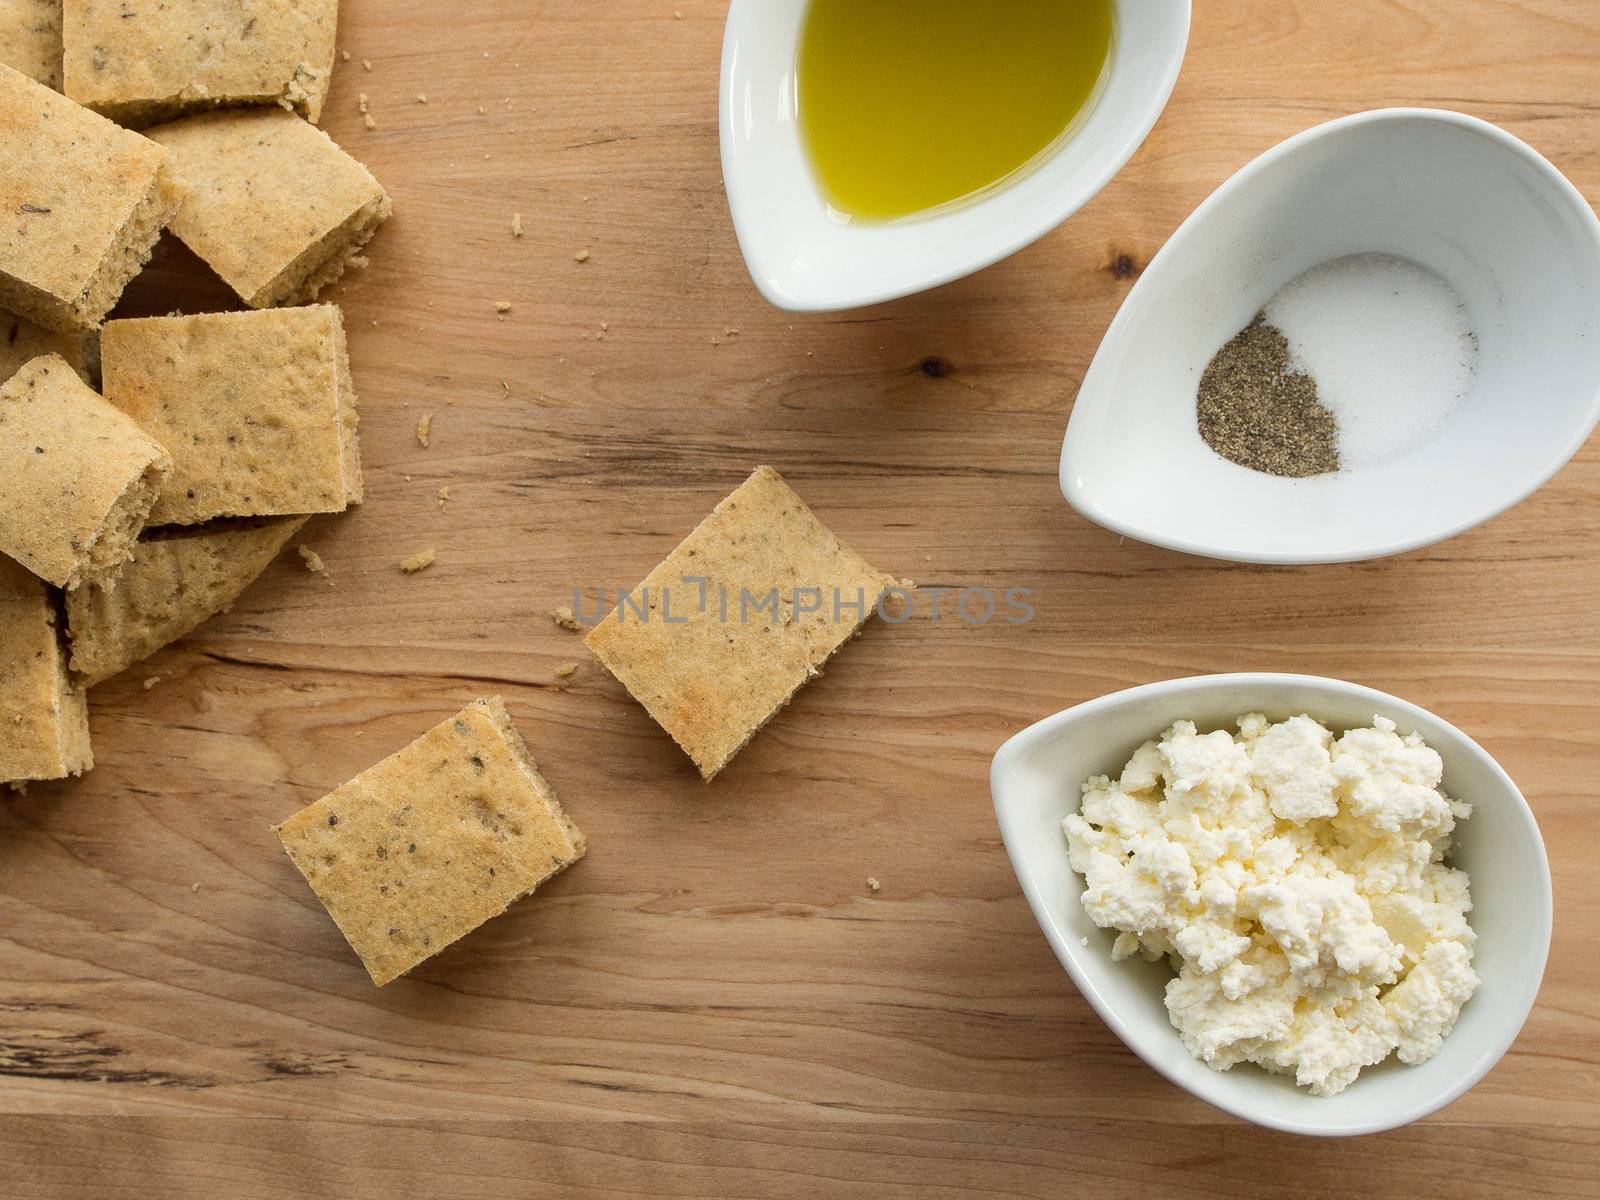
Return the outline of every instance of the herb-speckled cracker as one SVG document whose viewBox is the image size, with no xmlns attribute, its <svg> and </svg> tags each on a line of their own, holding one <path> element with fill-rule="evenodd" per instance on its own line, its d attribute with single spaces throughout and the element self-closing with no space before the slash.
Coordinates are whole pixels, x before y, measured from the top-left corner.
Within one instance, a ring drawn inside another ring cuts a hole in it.
<svg viewBox="0 0 1600 1200">
<path fill-rule="evenodd" d="M 131 561 L 118 571 L 108 585 L 89 584 L 67 594 L 66 604 L 71 640 L 71 667 L 88 686 L 103 681 L 155 653 L 232 604 L 272 561 L 305 522 L 305 517 L 284 517 L 173 531 L 141 540 Z"/>
<path fill-rule="evenodd" d="M 695 762 L 706 779 L 713 777 L 859 627 L 895 580 L 878 571 L 826 529 L 772 467 L 761 467 L 711 514 L 619 607 L 589 633 L 585 643 Z M 776 591 L 776 607 L 761 604 Z"/>
<path fill-rule="evenodd" d="M 0 0 L 0 63 L 9 66 L 51 88 L 59 88 L 61 81 L 62 53 L 61 20 L 62 0 Z"/>
<path fill-rule="evenodd" d="M 336 305 L 113 321 L 103 331 L 101 343 L 103 385 L 107 400 L 130 416 L 172 452 L 174 470 L 151 512 L 151 524 L 198 524 L 217 517 L 303 514 L 340 511 L 362 499 L 357 422 L 342 316 Z"/>
<path fill-rule="evenodd" d="M 80 376 L 88 381 L 90 350 L 87 336 L 45 329 L 22 317 L 0 310 L 0 385 L 10 379 L 23 365 L 42 355 L 54 353 L 66 360 Z"/>
<path fill-rule="evenodd" d="M 124 129 L 8 67 L 0 66 L 0 306 L 54 329 L 95 329 L 148 257 L 160 233 L 177 208 L 179 196 L 165 169 L 166 150 L 147 139 Z"/>
<path fill-rule="evenodd" d="M 68 679 L 65 657 L 57 635 L 54 603 L 43 583 L 16 564 L 0 556 L 0 782 L 14 783 L 63 778 L 84 772 L 92 766 L 84 691 Z"/>
<path fill-rule="evenodd" d="M 327 95 L 335 53 L 337 0 L 64 0 L 64 90 L 71 98 L 127 124 L 141 125 L 189 112 L 230 105 L 279 104 L 317 121 Z"/>
<path fill-rule="evenodd" d="M 131 557 L 132 547 L 172 463 L 164 450 L 128 418 L 87 387 L 60 356 L 47 355 L 29 362 L 0 388 L 0 550 L 55 586 L 74 588 L 87 581 L 105 578 Z"/>
<path fill-rule="evenodd" d="M 498 696 L 477 702 L 275 828 L 288 853 L 379 987 L 388 983 L 467 934 L 582 856 L 585 842 L 538 771 Z"/>
<path fill-rule="evenodd" d="M 256 308 L 306 302 L 338 277 L 391 212 L 391 201 L 371 173 L 323 132 L 281 109 L 249 109 L 203 114 L 147 130 L 147 136 L 169 149 L 171 171 L 184 193 L 184 201 L 170 228 L 251 306 Z"/>
</svg>

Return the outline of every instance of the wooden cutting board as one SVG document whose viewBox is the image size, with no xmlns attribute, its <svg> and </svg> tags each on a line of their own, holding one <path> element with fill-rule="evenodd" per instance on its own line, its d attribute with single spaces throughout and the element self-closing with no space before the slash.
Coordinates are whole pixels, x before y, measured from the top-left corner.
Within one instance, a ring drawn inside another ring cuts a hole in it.
<svg viewBox="0 0 1600 1200">
<path fill-rule="evenodd" d="M 875 310 L 802 319 L 767 308 L 747 280 L 721 194 L 715 89 L 724 5 L 708 0 L 347 0 L 327 129 L 385 181 L 398 213 L 370 247 L 371 265 L 334 290 L 349 317 L 367 471 L 367 504 L 307 529 L 328 580 L 286 555 L 227 615 L 93 696 L 94 774 L 0 801 L 0 1197 L 674 1196 L 678 1197 L 1593 1196 L 1600 1164 L 1600 469 L 1596 442 L 1536 497 L 1483 529 L 1392 561 L 1298 571 L 1215 564 L 1126 542 L 1076 517 L 1057 493 L 1056 454 L 1075 391 L 1107 323 L 1143 266 L 1196 203 L 1259 151 L 1322 119 L 1377 105 L 1440 104 L 1503 123 L 1600 196 L 1600 29 L 1586 0 L 1204 0 L 1172 107 L 1123 175 L 1064 229 L 979 277 Z M 1557 932 L 1540 1004 L 1513 1050 L 1472 1094 L 1412 1129 L 1339 1145 L 1266 1133 L 1215 1113 L 1142 1065 L 1094 1015 L 1056 963 L 1016 888 L 991 815 L 986 766 L 1001 740 L 1041 716 L 1112 689 L 1183 674 L 1244 669 L 1320 672 L 1394 690 L 1479 737 L 1521 784 L 1543 824 L 1556 880 Z M 880 567 L 937 586 L 1031 587 L 1037 620 L 972 628 L 949 618 L 870 628 L 710 786 L 547 611 L 573 594 L 633 584 L 758 463 L 777 465 L 832 527 Z M 267 828 L 485 693 L 502 693 L 592 848 L 583 864 L 407 979 L 375 991 Z M 180 247 L 165 246 L 124 311 L 204 310 L 227 298 Z M 438 565 L 403 577 L 396 562 L 429 546 Z"/>
</svg>

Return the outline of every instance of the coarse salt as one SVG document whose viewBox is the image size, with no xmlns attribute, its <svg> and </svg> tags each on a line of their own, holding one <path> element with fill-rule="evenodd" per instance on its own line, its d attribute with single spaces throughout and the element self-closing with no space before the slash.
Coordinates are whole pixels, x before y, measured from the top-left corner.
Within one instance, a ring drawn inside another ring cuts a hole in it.
<svg viewBox="0 0 1600 1200">
<path fill-rule="evenodd" d="M 1292 367 L 1315 380 L 1318 400 L 1338 421 L 1340 466 L 1353 470 L 1391 461 L 1435 436 L 1472 390 L 1478 344 L 1461 297 L 1444 278 L 1413 261 L 1388 254 L 1368 253 L 1331 260 L 1294 279 L 1267 304 L 1265 316 L 1289 342 Z"/>
</svg>

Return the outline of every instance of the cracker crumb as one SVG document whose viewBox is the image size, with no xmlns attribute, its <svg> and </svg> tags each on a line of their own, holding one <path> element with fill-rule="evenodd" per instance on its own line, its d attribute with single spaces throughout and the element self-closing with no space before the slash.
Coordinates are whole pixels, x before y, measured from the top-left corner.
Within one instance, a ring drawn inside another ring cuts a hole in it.
<svg viewBox="0 0 1600 1200">
<path fill-rule="evenodd" d="M 506 300 L 500 300 L 495 302 L 495 312 L 502 314 L 508 313 L 512 308 L 511 302 Z"/>
<path fill-rule="evenodd" d="M 575 261 L 579 263 L 586 263 L 591 259 L 591 252 L 585 248 L 574 255 Z"/>
<path fill-rule="evenodd" d="M 362 65 L 365 70 L 370 72 L 373 69 L 371 61 L 372 60 L 364 58 L 362 61 Z"/>
<path fill-rule="evenodd" d="M 191 892 L 196 894 L 200 890 L 200 886 L 199 882 L 191 882 Z"/>
<path fill-rule="evenodd" d="M 419 445 L 424 448 L 428 448 L 430 444 L 430 435 L 433 416 L 430 412 L 422 414 L 417 423 L 415 433 Z"/>
<path fill-rule="evenodd" d="M 378 127 L 375 119 L 371 114 L 364 115 L 364 125 L 367 130 L 374 130 Z M 376 320 L 372 323 L 376 326 Z"/>
<path fill-rule="evenodd" d="M 151 690 L 161 682 L 161 676 L 150 676 L 143 681 L 143 688 L 147 691 Z"/>
<path fill-rule="evenodd" d="M 349 50 L 340 50 L 341 61 L 346 62 L 351 61 L 351 56 Z"/>
<path fill-rule="evenodd" d="M 428 103 L 428 96 L 424 93 L 418 93 L 416 97 L 417 102 L 424 105 Z"/>
<path fill-rule="evenodd" d="M 524 233 L 522 215 L 519 211 L 518 213 L 513 213 L 511 220 L 510 227 L 511 234 L 515 238 L 521 238 Z"/>
<path fill-rule="evenodd" d="M 579 664 L 576 662 L 569 662 L 556 669 L 555 676 L 559 679 L 567 679 L 573 676 L 579 670 Z"/>
<path fill-rule="evenodd" d="M 424 570 L 433 565 L 436 559 L 436 554 L 434 549 L 430 547 L 419 551 L 397 563 L 400 572 L 408 574 L 413 574 Z"/>
<path fill-rule="evenodd" d="M 874 877 L 868 877 L 866 881 L 868 888 L 873 893 L 878 893 L 881 889 L 881 884 L 879 880 Z"/>
<path fill-rule="evenodd" d="M 564 605 L 552 608 L 550 615 L 555 624 L 564 629 L 577 632 L 581 627 L 572 608 Z"/>
<path fill-rule="evenodd" d="M 308 545 L 302 544 L 297 547 L 297 552 L 302 560 L 307 571 L 315 574 L 326 575 L 326 564 L 319 554 Z"/>
<path fill-rule="evenodd" d="M 438 489 L 437 495 L 438 501 L 441 507 L 450 499 L 450 490 L 448 486 L 443 486 Z"/>
</svg>

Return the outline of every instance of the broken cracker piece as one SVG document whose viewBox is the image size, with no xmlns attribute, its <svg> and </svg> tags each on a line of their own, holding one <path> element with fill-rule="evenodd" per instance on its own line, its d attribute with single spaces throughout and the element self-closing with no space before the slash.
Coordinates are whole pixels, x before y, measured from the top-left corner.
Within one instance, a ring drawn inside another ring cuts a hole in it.
<svg viewBox="0 0 1600 1200">
<path fill-rule="evenodd" d="M 419 572 L 433 565 L 436 560 L 436 551 L 430 547 L 419 551 L 402 560 L 397 564 L 400 571 L 407 574 Z"/>
<path fill-rule="evenodd" d="M 168 173 L 166 150 L 86 109 L 7 66 L 0 66 L 0 263 L 0 307 L 62 332 L 96 329 L 148 258 L 161 232 L 176 211 L 180 196 Z"/>
<path fill-rule="evenodd" d="M 536 766 L 498 696 L 479 701 L 275 828 L 289 855 L 378 986 L 385 985 L 480 926 L 583 856 L 587 845 Z"/>
<path fill-rule="evenodd" d="M 25 364 L 42 355 L 54 353 L 62 357 L 87 384 L 91 381 L 90 365 L 94 357 L 91 334 L 67 333 L 46 329 L 21 316 L 0 311 L 0 384 L 6 382 Z"/>
<path fill-rule="evenodd" d="M 177 530 L 141 540 L 132 559 L 105 585 L 90 584 L 68 594 L 66 603 L 73 670 L 90 686 L 110 678 L 180 638 L 232 604 L 254 582 L 307 520 L 304 516 L 222 523 L 217 526 Z"/>
<path fill-rule="evenodd" d="M 70 588 L 108 576 L 131 557 L 133 545 L 173 464 L 165 449 L 134 422 L 91 390 L 65 360 L 51 353 L 32 360 L 0 387 L 0 550 L 55 586 Z"/>
<path fill-rule="evenodd" d="M 568 606 L 557 606 L 551 610 L 550 616 L 557 626 L 570 631 L 577 631 L 582 628 L 572 608 Z"/>
<path fill-rule="evenodd" d="M 393 211 L 390 199 L 371 173 L 318 128 L 280 108 L 210 112 L 154 127 L 146 135 L 169 151 L 169 168 L 185 195 L 170 228 L 253 309 L 308 303 L 357 263 L 359 252 Z"/>
<path fill-rule="evenodd" d="M 139 126 L 191 112 L 236 105 L 281 105 L 316 123 L 327 97 L 334 62 L 338 0 L 184 0 L 180 3 L 131 3 L 126 0 L 63 0 L 64 91 L 75 100 L 126 125 Z"/>
<path fill-rule="evenodd" d="M 336 305 L 111 321 L 102 334 L 102 368 L 106 398 L 173 451 L 174 470 L 150 514 L 152 524 L 199 524 L 217 517 L 289 515 L 341 511 L 362 498 L 356 410 L 342 315 Z"/>
<path fill-rule="evenodd" d="M 58 637 L 55 603 L 42 581 L 12 561 L 0 556 L 0 782 L 13 784 L 63 778 L 84 773 L 92 767 L 85 690 L 73 683 L 67 672 L 66 654 Z"/>
<path fill-rule="evenodd" d="M 760 467 L 586 637 L 586 645 L 692 759 L 706 780 L 713 778 L 750 739 L 864 622 L 896 579 L 877 570 L 829 532 L 772 467 Z"/>
</svg>

